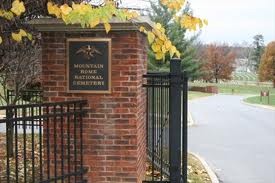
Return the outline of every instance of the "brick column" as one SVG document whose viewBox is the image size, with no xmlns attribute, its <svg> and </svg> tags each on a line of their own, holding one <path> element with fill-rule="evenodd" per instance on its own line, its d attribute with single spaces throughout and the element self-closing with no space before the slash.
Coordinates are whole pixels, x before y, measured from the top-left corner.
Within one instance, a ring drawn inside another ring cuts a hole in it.
<svg viewBox="0 0 275 183">
<path fill-rule="evenodd" d="M 45 92 L 44 101 L 54 102 L 57 101 L 64 101 L 76 99 L 84 99 L 88 100 L 88 115 L 85 119 L 84 124 L 84 164 L 88 169 L 86 176 L 89 183 L 117 183 L 121 182 L 126 183 L 141 183 L 145 175 L 146 147 L 146 141 L 145 137 L 146 130 L 145 126 L 146 118 L 145 114 L 146 106 L 146 98 L 145 91 L 142 87 L 142 75 L 146 73 L 147 67 L 147 53 L 146 49 L 147 45 L 146 37 L 138 31 L 138 27 L 129 24 L 112 25 L 116 30 L 106 35 L 102 29 L 95 31 L 69 28 L 59 23 L 56 25 L 36 22 L 36 26 L 42 33 L 43 42 L 42 47 L 42 74 L 43 88 Z M 94 37 L 107 38 L 112 38 L 112 94 L 75 94 L 67 93 L 66 74 L 66 38 L 92 38 Z M 150 24 L 142 23 L 148 26 Z"/>
</svg>

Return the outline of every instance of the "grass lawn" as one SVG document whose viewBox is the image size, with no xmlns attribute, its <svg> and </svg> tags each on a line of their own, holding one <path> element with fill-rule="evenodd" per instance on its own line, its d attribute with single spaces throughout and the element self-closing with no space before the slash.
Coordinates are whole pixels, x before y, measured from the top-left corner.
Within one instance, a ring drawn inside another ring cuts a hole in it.
<svg viewBox="0 0 275 183">
<path fill-rule="evenodd" d="M 268 105 L 268 97 L 263 97 L 261 102 L 261 98 L 260 96 L 250 97 L 246 99 L 245 98 L 245 102 L 246 102 L 254 104 L 258 104 L 265 105 L 275 106 L 275 95 L 271 95 L 270 98 L 270 102 Z"/>
<path fill-rule="evenodd" d="M 210 96 L 214 94 L 199 92 L 189 91 L 188 94 L 188 100 L 192 100 L 194 99 Z"/>
<path fill-rule="evenodd" d="M 241 85 L 225 84 L 207 83 L 189 83 L 190 86 L 217 86 L 219 90 L 219 93 L 231 94 L 242 95 L 251 95 L 249 94 L 255 95 L 259 95 L 261 91 L 267 91 L 269 90 L 271 94 L 275 94 L 275 88 L 269 87 L 258 86 L 250 85 Z"/>
</svg>

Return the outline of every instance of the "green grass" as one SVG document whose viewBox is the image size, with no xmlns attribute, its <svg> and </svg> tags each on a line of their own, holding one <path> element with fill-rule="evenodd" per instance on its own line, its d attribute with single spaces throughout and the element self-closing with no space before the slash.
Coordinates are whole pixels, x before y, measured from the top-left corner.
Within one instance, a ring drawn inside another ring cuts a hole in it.
<svg viewBox="0 0 275 183">
<path fill-rule="evenodd" d="M 200 92 L 189 91 L 188 94 L 188 100 L 191 100 L 204 97 L 210 96 L 213 94 Z"/>
<path fill-rule="evenodd" d="M 219 90 L 219 93 L 231 94 L 242 95 L 259 95 L 261 91 L 270 91 L 270 93 L 275 95 L 275 88 L 263 86 L 245 85 L 241 85 L 225 84 L 207 83 L 189 83 L 190 86 L 217 86 Z"/>
<path fill-rule="evenodd" d="M 268 101 L 268 97 L 262 97 L 262 101 L 261 102 L 261 98 L 260 96 L 250 97 L 246 99 L 245 98 L 245 102 L 251 103 L 254 104 L 266 105 L 275 106 L 275 95 L 271 95 L 270 98 L 269 104 Z"/>
</svg>

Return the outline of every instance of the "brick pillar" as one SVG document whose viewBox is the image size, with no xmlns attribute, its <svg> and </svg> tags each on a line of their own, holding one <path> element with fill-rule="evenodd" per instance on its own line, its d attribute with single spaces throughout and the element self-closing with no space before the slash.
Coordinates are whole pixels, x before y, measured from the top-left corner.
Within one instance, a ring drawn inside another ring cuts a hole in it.
<svg viewBox="0 0 275 183">
<path fill-rule="evenodd" d="M 43 88 L 45 92 L 44 100 L 49 102 L 62 101 L 77 99 L 84 99 L 88 100 L 88 115 L 85 119 L 84 124 L 84 164 L 88 169 L 86 176 L 89 183 L 117 183 L 121 182 L 126 183 L 141 183 L 145 175 L 146 147 L 146 141 L 145 137 L 146 130 L 145 126 L 146 118 L 145 114 L 146 106 L 146 98 L 145 91 L 142 87 L 142 75 L 146 73 L 147 67 L 147 43 L 145 35 L 139 32 L 137 27 L 130 24 L 112 25 L 116 30 L 106 35 L 103 30 L 95 31 L 69 28 L 65 26 L 61 27 L 60 23 L 57 25 L 43 22 L 36 25 L 42 33 L 43 42 L 42 47 L 42 74 Z M 66 38 L 92 38 L 94 37 L 107 38 L 112 38 L 112 83 L 111 94 L 75 94 L 67 93 L 66 74 Z M 119 29 L 120 25 L 124 28 Z"/>
</svg>

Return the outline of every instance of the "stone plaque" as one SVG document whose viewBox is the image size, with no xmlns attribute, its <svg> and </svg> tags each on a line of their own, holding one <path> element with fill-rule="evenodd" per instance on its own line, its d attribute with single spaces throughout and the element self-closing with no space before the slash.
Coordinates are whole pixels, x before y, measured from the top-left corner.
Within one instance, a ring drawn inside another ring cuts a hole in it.
<svg viewBox="0 0 275 183">
<path fill-rule="evenodd" d="M 72 38 L 67 40 L 67 85 L 69 93 L 111 93 L 111 39 L 101 38 L 103 39 L 95 38 Z"/>
</svg>

